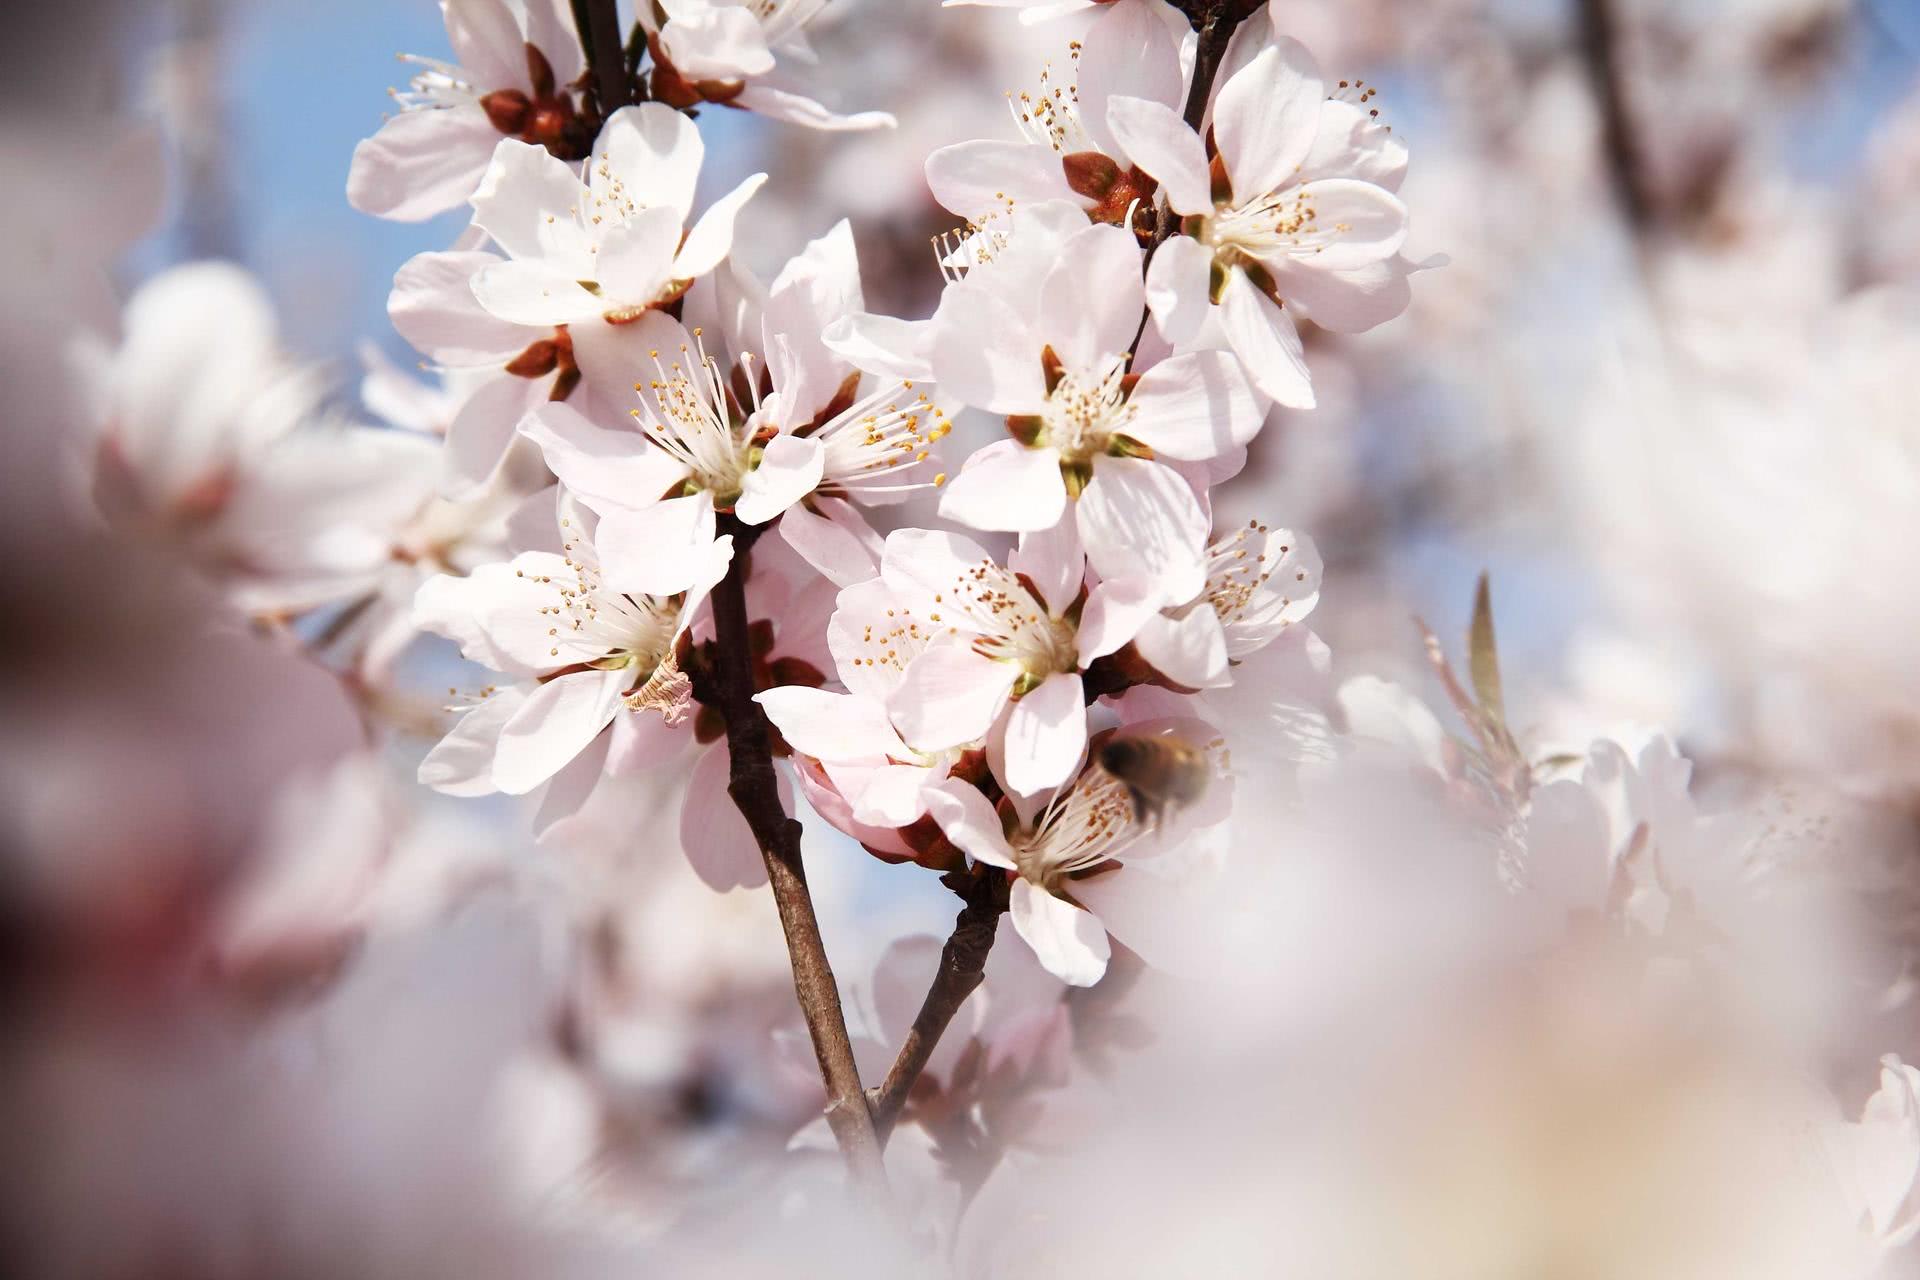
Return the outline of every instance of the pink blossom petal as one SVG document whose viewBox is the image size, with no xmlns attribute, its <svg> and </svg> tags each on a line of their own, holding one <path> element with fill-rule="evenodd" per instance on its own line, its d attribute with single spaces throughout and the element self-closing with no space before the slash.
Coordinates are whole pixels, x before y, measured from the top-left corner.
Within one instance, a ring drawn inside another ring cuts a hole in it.
<svg viewBox="0 0 1920 1280">
<path fill-rule="evenodd" d="M 806 503 L 795 504 L 784 513 L 778 528 L 783 539 L 814 569 L 838 587 L 849 587 L 872 579 L 878 574 L 881 542 L 855 508 L 836 499 L 816 499 L 818 514 Z"/>
<path fill-rule="evenodd" d="M 731 105 L 774 119 L 823 131 L 859 131 L 895 127 L 897 120 L 890 114 L 879 110 L 843 114 L 834 112 L 815 100 L 765 83 L 751 83 L 731 100 Z"/>
<path fill-rule="evenodd" d="M 890 764 L 873 770 L 859 794 L 853 812 L 857 821 L 895 828 L 908 826 L 927 813 L 928 791 L 946 777 L 945 767 L 933 768 L 907 764 Z"/>
<path fill-rule="evenodd" d="M 1053 349 L 1068 371 L 1087 375 L 1102 369 L 1107 361 L 1128 351 L 1140 323 L 1144 297 L 1139 244 L 1129 230 L 1109 224 L 1094 224 L 1072 235 L 1062 248 L 1059 265 L 1049 273 L 1041 290 L 1036 334 Z M 1038 351 L 1028 354 L 1037 367 Z"/>
<path fill-rule="evenodd" d="M 1176 618 L 1157 614 L 1145 622 L 1133 641 L 1141 656 L 1160 674 L 1188 689 L 1223 687 L 1230 684 L 1227 646 L 1219 619 L 1211 605 L 1203 601 Z"/>
<path fill-rule="evenodd" d="M 1010 200 L 1020 205 L 1030 201 L 1057 200 L 1085 201 L 1068 186 L 1059 156 L 1049 148 L 1023 142 L 977 139 L 941 147 L 928 156 L 925 166 L 927 184 L 935 200 L 959 217 L 977 220 L 987 214 L 1002 211 Z"/>
<path fill-rule="evenodd" d="M 766 866 L 751 830 L 727 791 L 730 774 L 730 757 L 724 739 L 708 748 L 695 764 L 681 807 L 680 844 L 692 868 L 709 887 L 722 892 L 737 888 L 756 888 L 766 883 Z M 790 785 L 783 773 L 775 773 L 781 806 L 790 813 L 793 801 Z"/>
<path fill-rule="evenodd" d="M 605 732 L 595 737 L 588 746 L 557 772 L 548 782 L 531 824 L 537 842 L 558 834 L 556 829 L 579 813 L 588 802 L 603 778 L 613 733 Z"/>
<path fill-rule="evenodd" d="M 474 297 L 471 281 L 480 270 L 502 261 L 497 254 L 482 252 L 430 252 L 417 255 L 399 268 L 388 302 L 388 315 L 395 327 L 410 344 L 436 362 L 452 366 L 505 365 L 543 334 L 493 316 Z"/>
<path fill-rule="evenodd" d="M 1133 639 L 1143 625 L 1159 611 L 1163 593 L 1156 585 L 1143 579 L 1116 578 L 1104 580 L 1093 588 L 1084 607 L 1078 629 L 1078 651 L 1083 668 L 1099 657 L 1118 651 Z"/>
<path fill-rule="evenodd" d="M 1025 318 L 1014 306 L 984 285 L 964 281 L 948 287 L 935 314 L 932 356 L 934 375 L 943 392 L 971 406 L 995 414 L 1021 414 L 1038 412 L 1048 399 L 1041 359 L 1042 341 L 1035 338 Z"/>
<path fill-rule="evenodd" d="M 868 761 L 878 763 L 890 757 L 904 757 L 909 754 L 888 719 L 884 703 L 877 699 L 794 685 L 765 690 L 755 695 L 772 723 L 793 748 L 822 761 Z"/>
<path fill-rule="evenodd" d="M 1075 520 L 1063 519 L 1046 528 L 1023 533 L 1008 560 L 1008 568 L 1032 581 L 1040 594 L 1041 600 L 1054 616 L 1064 616 L 1079 594 L 1085 578 L 1086 561 Z"/>
<path fill-rule="evenodd" d="M 713 563 L 721 554 L 715 540 L 716 519 L 710 495 L 704 492 L 632 509 L 613 509 L 603 515 L 593 538 L 600 557 L 602 577 L 608 588 L 629 594 L 672 595 L 713 580 Z"/>
<path fill-rule="evenodd" d="M 1090 25 L 1082 41 L 1078 64 L 1077 105 L 1082 123 L 1096 150 L 1115 158 L 1133 154 L 1108 131 L 1110 103 L 1122 97 L 1149 101 L 1171 108 L 1181 103 L 1185 90 L 1179 46 L 1154 5 L 1129 3 L 1111 5 Z"/>
<path fill-rule="evenodd" d="M 1146 275 L 1146 300 L 1161 336 L 1171 343 L 1184 344 L 1198 335 L 1210 312 L 1209 283 L 1212 261 L 1212 253 L 1190 236 L 1176 235 L 1159 246 L 1148 265 Z"/>
</svg>

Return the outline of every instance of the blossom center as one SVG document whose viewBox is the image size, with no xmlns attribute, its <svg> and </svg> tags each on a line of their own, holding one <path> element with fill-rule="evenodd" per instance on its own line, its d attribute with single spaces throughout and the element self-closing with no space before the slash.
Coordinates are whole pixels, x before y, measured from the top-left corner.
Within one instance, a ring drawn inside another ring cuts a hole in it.
<svg viewBox="0 0 1920 1280">
<path fill-rule="evenodd" d="M 571 579 L 542 575 L 532 580 L 553 589 L 553 602 L 540 606 L 537 612 L 549 620 L 547 635 L 555 641 L 549 656 L 560 657 L 559 641 L 564 638 L 573 646 L 600 653 L 587 664 L 603 670 L 632 670 L 635 685 L 644 685 L 664 665 L 671 666 L 671 655 L 682 605 L 682 597 L 632 596 L 605 588 L 590 548 L 585 548 L 568 521 L 563 521 L 563 559 Z"/>
<path fill-rule="evenodd" d="M 1078 670 L 1077 631 L 1072 622 L 1052 616 L 1014 572 L 987 559 L 966 569 L 953 589 L 935 596 L 936 609 L 928 614 L 931 622 L 940 623 L 949 609 L 976 633 L 972 647 L 983 656 L 1016 664 L 1020 669 L 1013 691 L 1015 697 L 1023 696 L 1053 674 Z"/>
<path fill-rule="evenodd" d="M 1089 464 L 1094 456 L 1110 451 L 1116 434 L 1120 434 L 1136 414 L 1136 407 L 1127 402 L 1126 357 L 1116 355 L 1089 372 L 1061 368 L 1052 378 L 1053 386 L 1040 416 L 1043 432 L 1042 443 L 1059 451 L 1063 464 Z"/>
<path fill-rule="evenodd" d="M 1141 834 L 1132 798 L 1124 784 L 1103 770 L 1089 768 L 1072 787 L 1049 802 L 1030 831 L 1016 832 L 1010 839 L 1016 865 L 1025 879 L 1053 893 L 1066 879 L 1093 868 L 1118 855 Z"/>
<path fill-rule="evenodd" d="M 1193 237 L 1214 251 L 1217 264 L 1228 267 L 1285 258 L 1306 258 L 1318 255 L 1353 229 L 1351 223 L 1322 220 L 1311 183 L 1288 187 L 1239 204 L 1222 203 L 1212 215 L 1190 220 Z"/>
<path fill-rule="evenodd" d="M 641 408 L 631 411 L 648 439 L 687 468 L 686 491 L 712 493 L 716 507 L 730 507 L 741 495 L 745 478 L 757 461 L 748 419 L 731 400 L 717 362 L 707 355 L 696 331 L 694 350 L 682 344 L 678 359 L 663 360 L 657 348 L 649 353 L 656 375 L 646 384 L 636 384 L 636 391 L 644 391 Z"/>
</svg>

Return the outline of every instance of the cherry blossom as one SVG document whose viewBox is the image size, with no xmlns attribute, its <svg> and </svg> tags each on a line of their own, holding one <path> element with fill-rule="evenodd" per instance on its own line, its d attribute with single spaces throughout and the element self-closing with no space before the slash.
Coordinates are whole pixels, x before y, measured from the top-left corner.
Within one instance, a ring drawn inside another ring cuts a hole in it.
<svg viewBox="0 0 1920 1280">
<path fill-rule="evenodd" d="M 905 377 L 869 377 L 826 347 L 817 336 L 829 322 L 860 308 L 860 287 L 850 233 L 844 223 L 789 264 L 767 294 L 763 332 L 772 356 L 763 364 L 740 350 L 730 371 L 708 350 L 703 333 L 691 333 L 666 315 L 651 314 L 628 326 L 646 345 L 652 376 L 639 386 L 639 407 L 630 411 L 637 430 L 607 428 L 566 406 L 551 404 L 523 421 L 521 432 L 539 444 L 550 467 L 601 515 L 602 554 L 611 576 L 655 590 L 679 590 L 683 567 L 657 555 L 656 540 L 728 510 L 752 526 L 795 512 L 782 526 L 789 541 L 827 572 L 858 576 L 871 567 L 860 547 L 863 526 L 848 504 L 888 504 L 941 482 L 931 448 L 950 429 L 928 386 Z"/>
<path fill-rule="evenodd" d="M 1318 601 L 1322 562 L 1311 539 L 1287 530 L 1274 529 L 1254 521 L 1213 542 L 1209 548 L 1205 588 L 1194 597 L 1145 620 L 1133 637 L 1133 646 L 1155 671 L 1177 684 L 1194 690 L 1231 684 L 1230 668 L 1309 615 Z"/>
<path fill-rule="evenodd" d="M 889 716 L 888 703 L 901 687 L 910 664 L 935 640 L 938 623 L 922 619 L 879 576 L 840 589 L 826 636 L 843 693 L 795 686 L 768 689 L 755 696 L 790 746 L 817 764 L 819 776 L 801 775 L 816 809 L 849 834 L 887 854 L 907 854 L 908 848 L 885 833 L 911 825 L 927 813 L 927 797 L 966 754 L 985 750 L 984 736 L 926 752 L 908 746 Z"/>
<path fill-rule="evenodd" d="M 1002 779 L 1009 790 L 1024 796 L 1059 785 L 1074 773 L 1087 747 L 1086 694 L 1080 671 L 1098 658 L 1122 647 L 1153 607 L 1153 601 L 1123 588 L 1085 584 L 1085 559 L 1069 523 L 1042 533 L 1024 535 L 1004 567 L 968 537 L 923 530 L 901 530 L 887 536 L 880 576 L 912 638 L 923 630 L 933 639 L 910 661 L 886 699 L 890 718 L 905 744 L 923 754 L 962 748 L 994 736 Z"/>
<path fill-rule="evenodd" d="M 1140 166 L 1160 182 L 1171 208 L 1183 218 L 1182 233 L 1159 247 L 1149 267 L 1148 300 L 1161 333 L 1177 346 L 1231 346 L 1261 390 L 1281 405 L 1309 409 L 1315 402 L 1293 309 L 1337 332 L 1358 332 L 1388 320 L 1407 307 L 1409 265 L 1398 255 L 1407 235 L 1407 210 L 1395 194 L 1406 169 L 1406 148 L 1362 106 L 1371 90 L 1330 98 L 1311 55 L 1295 42 L 1280 37 L 1224 79 L 1213 103 L 1210 133 L 1214 151 L 1170 107 L 1147 99 L 1115 99 L 1108 120 Z"/>
<path fill-rule="evenodd" d="M 717 267 L 729 251 L 736 214 L 766 179 L 752 174 L 685 229 L 705 149 L 697 127 L 684 115 L 658 103 L 646 103 L 615 112 L 602 127 L 585 181 L 548 150 L 512 139 L 501 140 L 471 200 L 475 222 L 506 254 L 510 261 L 484 266 L 472 278 L 473 293 L 490 315 L 517 324 L 545 327 L 601 319 L 617 325 L 630 322 L 679 297 L 694 280 Z"/>
<path fill-rule="evenodd" d="M 1129 371 L 1130 347 L 1143 316 L 1140 250 L 1129 231 L 1096 224 L 1075 232 L 1061 245 L 1059 262 L 1021 298 L 998 286 L 1008 274 L 965 278 L 950 286 L 934 319 L 933 370 L 938 382 L 954 399 L 1007 417 L 1011 439 L 978 452 L 949 485 L 941 503 L 942 514 L 984 530 L 1043 531 L 1072 510 L 1092 565 L 1106 577 L 1129 572 L 1147 579 L 1172 602 L 1192 599 L 1204 582 L 1206 518 L 1187 479 L 1154 459 L 1206 461 L 1245 444 L 1261 426 L 1264 405 L 1229 354 L 1202 350 L 1164 359 L 1137 375 Z"/>
<path fill-rule="evenodd" d="M 655 63 L 651 86 L 656 99 L 682 109 L 708 101 L 814 129 L 844 131 L 894 127 L 894 116 L 877 110 L 840 115 L 792 88 L 788 77 L 776 69 L 776 54 L 803 63 L 815 60 L 804 29 L 827 7 L 828 0 L 663 0 L 659 7 L 641 6 L 639 13 Z"/>
<path fill-rule="evenodd" d="M 570 5 L 562 0 L 442 0 L 441 6 L 457 64 L 404 54 L 402 60 L 421 67 L 407 91 L 392 92 L 401 111 L 355 148 L 347 189 L 349 201 L 362 212 L 405 221 L 423 220 L 467 203 L 504 134 L 546 148 L 563 159 L 584 159 L 593 143 L 591 128 L 579 114 L 568 87 L 581 73 L 583 63 Z"/>
<path fill-rule="evenodd" d="M 1034 798 L 1010 829 L 979 789 L 953 780 L 934 793 L 929 809 L 949 839 L 975 860 L 1015 872 L 1009 911 L 1014 926 L 1048 971 L 1071 986 L 1091 986 L 1104 975 L 1111 952 L 1101 917 L 1074 899 L 1097 882 L 1106 894 L 1127 894 L 1126 864 L 1173 848 L 1196 827 L 1221 821 L 1229 788 L 1216 776 L 1204 803 L 1158 824 L 1142 819 L 1125 783 L 1094 764 L 1059 789 Z M 1176 719 L 1131 724 L 1120 732 L 1141 737 L 1173 736 L 1217 754 L 1222 744 L 1201 721 Z"/>
<path fill-rule="evenodd" d="M 1051 64 L 1042 72 L 1037 89 L 1007 96 L 1021 140 L 975 139 L 939 148 L 926 158 L 927 187 L 941 204 L 976 227 L 989 225 L 1021 205 L 1051 200 L 1076 202 L 1098 221 L 1119 223 L 1138 204 L 1150 214 L 1155 183 L 1141 172 L 1107 122 L 1108 104 L 1114 97 L 1152 101 L 1177 111 L 1185 98 L 1181 32 L 1186 33 L 1184 20 L 1167 21 L 1169 10 L 1158 0 L 1118 0 L 1107 5 L 1068 52 L 1070 65 L 1063 74 Z"/>
<path fill-rule="evenodd" d="M 465 656 L 517 682 L 488 688 L 421 765 L 421 781 L 450 794 L 525 793 L 567 771 L 596 777 L 602 767 L 621 768 L 659 757 L 677 745 L 692 709 L 690 684 L 674 653 L 708 590 L 724 573 L 732 551 L 730 538 L 695 540 L 674 552 L 698 563 L 698 574 L 685 592 L 662 596 L 621 592 L 604 584 L 586 513 L 567 502 L 560 518 L 564 539 L 560 552 L 529 551 L 461 577 L 441 575 L 421 586 L 415 609 L 417 625 L 458 641 Z"/>
</svg>

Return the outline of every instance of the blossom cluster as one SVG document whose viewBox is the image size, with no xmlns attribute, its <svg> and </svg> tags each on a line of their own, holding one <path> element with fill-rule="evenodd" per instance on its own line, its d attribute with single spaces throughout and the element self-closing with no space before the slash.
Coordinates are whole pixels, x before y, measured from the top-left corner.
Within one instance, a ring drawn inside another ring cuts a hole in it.
<svg viewBox="0 0 1920 1280">
<path fill-rule="evenodd" d="M 660 98 L 611 113 L 586 151 L 503 137 L 466 195 L 485 246 L 422 255 L 400 271 L 391 306 L 397 326 L 438 366 L 495 370 L 448 427 L 446 481 L 457 495 L 491 483 L 517 448 L 534 447 L 556 480 L 551 523 L 512 560 L 425 584 L 414 617 L 502 676 L 427 761 L 421 777 L 443 791 L 521 793 L 549 784 L 542 821 L 559 820 L 607 780 L 716 736 L 712 639 L 700 606 L 735 558 L 759 546 L 746 585 L 815 600 L 833 591 L 822 632 L 800 634 L 807 608 L 770 611 L 759 694 L 815 810 L 882 856 L 944 866 L 974 859 L 1012 872 L 1012 921 L 1055 974 L 1075 984 L 1097 981 L 1108 959 L 1106 932 L 1076 890 L 1183 840 L 1182 823 L 1156 820 L 1099 757 L 1113 735 L 1165 738 L 1218 762 L 1226 747 L 1204 722 L 1181 716 L 1126 724 L 1117 697 L 1138 684 L 1189 692 L 1231 686 L 1236 665 L 1309 614 L 1319 593 L 1319 562 L 1310 537 L 1261 523 L 1215 529 L 1211 486 L 1234 475 L 1273 407 L 1310 408 L 1314 395 L 1296 318 L 1347 331 L 1386 321 L 1407 305 L 1407 211 L 1396 195 L 1407 152 L 1358 90 L 1326 83 L 1308 53 L 1256 13 L 1226 46 L 1211 97 L 1187 107 L 1194 33 L 1164 4 L 1128 0 L 1105 7 L 1036 95 L 1011 97 L 1017 137 L 956 143 L 927 158 L 929 188 L 963 224 L 935 247 L 946 286 L 931 318 L 908 321 L 866 310 L 852 230 L 842 221 L 763 283 L 729 253 L 736 216 L 761 184 L 753 177 L 693 216 L 703 148 L 696 123 Z M 754 851 L 690 834 L 689 852 L 714 884 L 751 882 Z M 874 530 L 873 513 L 935 496 L 945 528 Z M 1003 423 L 1003 438 L 961 455 L 947 438 L 960 415 Z M 689 812 L 723 808 L 724 747 L 688 792 Z M 394 171 L 414 192 L 438 175 Z"/>
</svg>

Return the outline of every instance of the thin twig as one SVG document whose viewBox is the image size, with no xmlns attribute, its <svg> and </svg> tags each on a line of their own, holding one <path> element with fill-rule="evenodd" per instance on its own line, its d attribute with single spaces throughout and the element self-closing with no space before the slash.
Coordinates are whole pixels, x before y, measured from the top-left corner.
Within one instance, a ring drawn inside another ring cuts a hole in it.
<svg viewBox="0 0 1920 1280">
<path fill-rule="evenodd" d="M 1003 871 L 990 867 L 976 867 L 972 873 L 952 872 L 943 879 L 965 902 L 943 949 L 935 978 L 884 1082 L 869 1094 L 874 1123 L 883 1148 L 896 1118 L 954 1016 L 983 979 L 985 962 L 995 939 L 999 918 L 1007 909 L 1009 884 Z"/>
<path fill-rule="evenodd" d="M 787 943 L 797 995 L 828 1096 L 827 1119 L 856 1181 L 874 1195 L 885 1194 L 885 1180 L 880 1147 L 852 1051 L 839 996 L 807 885 L 800 844 L 801 824 L 786 813 L 777 787 L 768 726 L 761 707 L 753 699 L 755 688 L 745 592 L 751 532 L 728 515 L 722 531 L 735 535 L 736 554 L 728 572 L 712 594 L 721 695 L 730 760 L 729 794 L 748 824 L 761 851 Z"/>
<path fill-rule="evenodd" d="M 1643 236 L 1656 220 L 1656 205 L 1649 188 L 1645 162 L 1631 116 L 1617 17 L 1611 0 L 1578 0 L 1581 46 L 1601 112 L 1603 148 L 1615 196 L 1635 236 Z"/>
</svg>

